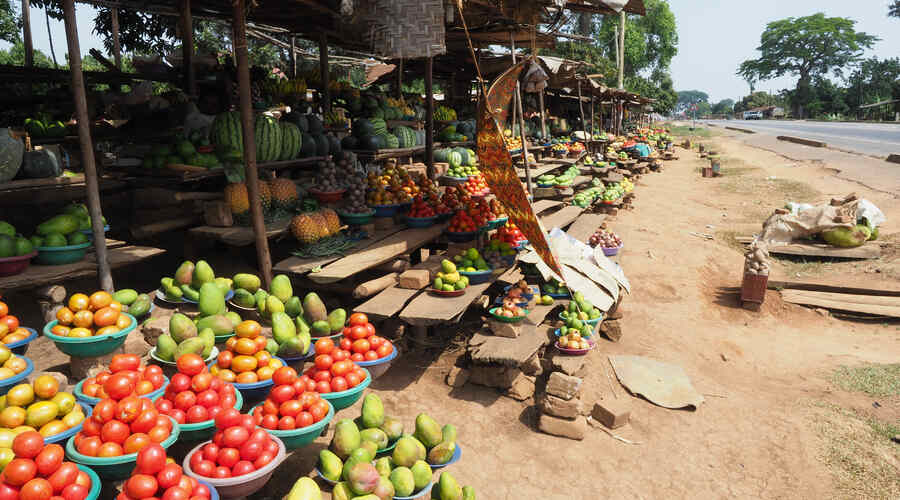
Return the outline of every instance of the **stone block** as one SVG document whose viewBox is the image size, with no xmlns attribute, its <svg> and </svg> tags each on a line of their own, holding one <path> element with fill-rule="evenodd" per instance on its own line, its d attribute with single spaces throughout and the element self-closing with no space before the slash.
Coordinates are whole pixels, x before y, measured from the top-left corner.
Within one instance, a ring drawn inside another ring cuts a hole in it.
<svg viewBox="0 0 900 500">
<path fill-rule="evenodd" d="M 124 346 L 120 346 L 110 353 L 102 356 L 85 358 L 75 357 L 70 357 L 70 371 L 74 379 L 79 380 L 89 377 L 94 376 L 107 368 L 112 358 L 116 354 L 125 353 Z"/>
<path fill-rule="evenodd" d="M 469 380 L 475 384 L 502 389 L 506 389 L 510 388 L 517 377 L 521 374 L 521 370 L 507 366 L 490 364 L 477 364 L 472 366 Z"/>
<path fill-rule="evenodd" d="M 532 357 L 527 360 L 521 367 L 522 371 L 526 374 L 532 376 L 540 376 L 543 372 L 543 367 L 540 360 L 539 353 L 535 353 Z"/>
<path fill-rule="evenodd" d="M 545 433 L 575 440 L 583 440 L 586 434 L 587 427 L 586 418 L 579 416 L 573 420 L 560 418 L 545 414 L 542 414 L 539 419 L 538 426 L 539 430 Z"/>
<path fill-rule="evenodd" d="M 606 321 L 602 321 L 599 326 L 599 331 L 603 333 L 606 337 L 615 342 L 617 342 L 621 339 L 622 335 L 622 331 L 621 326 L 619 320 L 608 320 Z"/>
<path fill-rule="evenodd" d="M 561 372 L 567 375 L 578 377 L 584 377 L 586 370 L 586 356 L 570 356 L 559 353 L 555 353 L 549 360 L 551 370 Z"/>
<path fill-rule="evenodd" d="M 416 290 L 421 289 L 429 285 L 430 281 L 430 272 L 426 269 L 414 270 L 412 268 L 401 273 L 398 279 L 397 286 L 401 288 Z"/>
<path fill-rule="evenodd" d="M 470 371 L 466 369 L 454 366 L 447 375 L 445 380 L 446 380 L 447 385 L 457 388 L 461 387 L 466 384 L 470 377 Z"/>
<path fill-rule="evenodd" d="M 575 397 L 580 395 L 582 391 L 583 382 L 581 378 L 570 376 L 560 372 L 553 372 L 550 376 L 547 382 L 546 389 L 547 393 L 565 400 L 570 400 Z"/>
<path fill-rule="evenodd" d="M 491 319 L 488 322 L 488 326 L 495 336 L 510 338 L 518 338 L 521 333 L 523 328 L 521 323 L 508 323 Z"/>
<path fill-rule="evenodd" d="M 505 394 L 509 397 L 518 401 L 524 401 L 533 397 L 535 392 L 535 377 L 528 376 L 520 372 L 510 387 Z"/>
<path fill-rule="evenodd" d="M 613 429 L 620 427 L 628 423 L 630 416 L 630 406 L 625 400 L 611 399 L 606 399 L 595 403 L 592 413 L 593 418 L 608 428 Z"/>
<path fill-rule="evenodd" d="M 539 399 L 539 405 L 542 412 L 556 417 L 569 419 L 573 420 L 579 416 L 582 412 L 582 406 L 580 398 L 573 398 L 568 401 L 546 393 Z"/>
</svg>

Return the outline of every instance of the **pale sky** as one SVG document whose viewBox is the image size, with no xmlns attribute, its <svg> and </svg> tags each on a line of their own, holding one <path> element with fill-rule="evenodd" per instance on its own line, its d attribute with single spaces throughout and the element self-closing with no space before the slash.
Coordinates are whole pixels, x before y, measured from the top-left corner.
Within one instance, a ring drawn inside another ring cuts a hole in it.
<svg viewBox="0 0 900 500">
<path fill-rule="evenodd" d="M 788 17 L 800 17 L 822 12 L 828 17 L 846 17 L 857 21 L 856 29 L 881 38 L 866 55 L 884 58 L 900 57 L 900 19 L 887 17 L 889 0 L 756 0 L 751 2 L 734 0 L 668 0 L 675 15 L 679 36 L 679 51 L 671 66 L 675 89 L 680 90 L 700 90 L 709 93 L 711 104 L 726 98 L 738 99 L 750 93 L 748 85 L 736 73 L 739 63 L 759 56 L 758 47 L 761 34 L 767 23 Z M 756 90 L 775 91 L 796 86 L 796 77 L 784 77 L 779 79 L 760 82 Z"/>
</svg>

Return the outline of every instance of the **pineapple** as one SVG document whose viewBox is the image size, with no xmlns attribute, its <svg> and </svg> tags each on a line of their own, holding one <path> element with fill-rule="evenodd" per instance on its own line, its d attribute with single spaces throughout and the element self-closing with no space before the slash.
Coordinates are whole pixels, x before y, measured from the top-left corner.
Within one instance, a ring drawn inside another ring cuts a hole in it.
<svg viewBox="0 0 900 500">
<path fill-rule="evenodd" d="M 306 213 L 292 217 L 290 228 L 292 234 L 301 244 L 309 244 L 313 243 L 319 239 L 319 229 L 310 213 Z"/>
<path fill-rule="evenodd" d="M 337 234 L 340 230 L 341 224 L 338 215 L 333 209 L 327 208 L 320 211 L 325 220 L 328 234 L 329 236 Z"/>
<path fill-rule="evenodd" d="M 316 229 L 316 240 L 322 239 L 327 237 L 331 235 L 326 218 L 321 211 L 317 211 L 310 214 Z"/>
<path fill-rule="evenodd" d="M 247 189 L 245 183 L 230 183 L 225 187 L 224 194 L 225 199 L 230 208 L 233 215 L 239 215 L 247 213 L 249 209 L 249 199 Z"/>
<path fill-rule="evenodd" d="M 293 207 L 298 198 L 297 186 L 290 180 L 286 178 L 277 178 L 269 183 L 269 187 L 273 199 L 276 206 L 287 208 Z"/>
<path fill-rule="evenodd" d="M 269 213 L 272 209 L 272 193 L 268 182 L 261 179 L 257 182 L 259 182 L 259 194 L 260 202 L 262 206 L 264 213 Z"/>
</svg>

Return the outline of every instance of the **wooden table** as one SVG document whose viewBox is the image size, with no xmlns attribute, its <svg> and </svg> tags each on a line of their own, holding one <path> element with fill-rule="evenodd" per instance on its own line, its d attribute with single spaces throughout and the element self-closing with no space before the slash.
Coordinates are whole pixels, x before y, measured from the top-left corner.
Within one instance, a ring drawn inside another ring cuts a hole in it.
<svg viewBox="0 0 900 500">
<path fill-rule="evenodd" d="M 515 271 L 515 266 L 504 271 L 495 272 L 487 282 L 481 284 L 471 285 L 465 289 L 465 293 L 457 297 L 443 297 L 427 292 L 423 292 L 412 300 L 400 313 L 399 318 L 410 325 L 418 327 L 425 327 L 442 323 L 453 322 L 467 310 L 469 306 L 483 294 L 500 276 Z"/>
<path fill-rule="evenodd" d="M 189 230 L 188 235 L 193 238 L 198 238 L 216 240 L 231 246 L 247 246 L 255 243 L 255 239 L 253 228 L 248 226 L 215 227 L 211 226 L 199 226 Z M 291 218 L 286 218 L 267 225 L 266 226 L 266 236 L 270 239 L 286 233 L 289 229 Z"/>
<path fill-rule="evenodd" d="M 293 256 L 276 263 L 273 269 L 275 272 L 299 275 L 304 275 L 315 269 L 336 261 L 342 258 L 342 255 L 334 255 L 326 257 L 302 258 Z M 383 230 L 376 230 L 372 237 L 359 241 L 356 245 L 353 250 L 357 252 L 361 251 L 398 232 L 405 228 L 399 225 Z"/>
</svg>

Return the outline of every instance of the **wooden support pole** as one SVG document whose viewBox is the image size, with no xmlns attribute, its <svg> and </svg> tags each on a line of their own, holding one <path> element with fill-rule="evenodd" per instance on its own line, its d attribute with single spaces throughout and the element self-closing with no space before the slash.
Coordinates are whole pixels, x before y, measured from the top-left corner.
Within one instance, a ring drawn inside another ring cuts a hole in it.
<svg viewBox="0 0 900 500">
<path fill-rule="evenodd" d="M 330 78 L 328 56 L 328 42 L 327 35 L 323 33 L 320 35 L 319 46 L 320 55 L 319 60 L 320 64 L 321 86 L 322 88 L 320 89 L 323 102 L 322 105 L 323 112 L 331 111 Z"/>
<path fill-rule="evenodd" d="M 195 72 L 193 61 L 194 49 L 193 26 L 190 0 L 182 0 L 182 51 L 183 65 L 185 73 L 185 84 L 188 95 L 195 98 L 197 95 Z"/>
<path fill-rule="evenodd" d="M 296 38 L 292 33 L 290 36 L 290 45 L 291 67 L 291 75 L 292 79 L 296 79 L 297 75 L 297 65 L 296 42 Z"/>
<path fill-rule="evenodd" d="M 585 120 L 585 116 L 583 106 L 582 91 L 581 86 L 581 82 L 579 79 L 578 84 L 578 95 L 579 109 L 581 121 L 582 130 L 585 131 L 587 124 Z M 586 140 L 591 139 L 589 134 Z"/>
<path fill-rule="evenodd" d="M 116 68 L 121 72 L 122 69 L 121 49 L 119 31 L 120 31 L 118 13 L 118 8 L 111 8 L 111 25 L 113 48 L 113 55 Z"/>
<path fill-rule="evenodd" d="M 401 99 L 403 98 L 402 88 L 403 80 L 403 67 L 404 63 L 402 58 L 398 60 L 396 67 L 396 98 Z"/>
<path fill-rule="evenodd" d="M 590 110 L 590 135 L 589 140 L 592 140 L 595 128 L 594 126 L 595 124 L 595 97 L 592 92 Z"/>
<path fill-rule="evenodd" d="M 84 80 L 82 72 L 82 62 L 76 20 L 74 0 L 62 0 L 68 49 L 70 70 L 72 79 L 72 91 L 75 107 L 78 132 L 86 185 L 87 204 L 91 222 L 100 286 L 104 290 L 108 292 L 115 291 L 107 255 L 106 240 L 102 218 L 99 190 L 99 184 L 90 129 Z"/>
<path fill-rule="evenodd" d="M 618 39 L 618 49 L 619 53 L 618 62 L 618 89 L 624 90 L 624 56 L 625 52 L 624 48 L 625 40 L 626 12 L 625 14 L 624 8 L 620 13 L 620 17 Z"/>
<path fill-rule="evenodd" d="M 34 63 L 34 53 L 30 19 L 30 0 L 22 0 L 21 4 L 22 8 L 22 22 L 25 53 L 25 67 L 33 67 Z"/>
<path fill-rule="evenodd" d="M 546 121 L 546 112 L 544 100 L 544 90 L 539 91 L 540 118 L 541 120 L 541 125 L 542 137 L 545 142 L 548 138 L 547 134 Z"/>
<path fill-rule="evenodd" d="M 517 114 L 518 118 L 519 129 L 522 145 L 522 151 L 525 174 L 526 174 L 526 186 L 528 194 L 532 194 L 532 182 L 528 156 L 528 151 L 527 140 L 525 132 L 521 87 L 520 83 L 517 79 L 516 84 L 516 90 L 514 98 L 514 118 Z M 516 64 L 515 47 L 515 39 L 513 33 L 510 31 L 510 44 L 513 64 Z"/>
<path fill-rule="evenodd" d="M 426 115 L 425 124 L 425 158 L 428 178 L 434 180 L 436 177 L 434 166 L 434 106 L 433 83 L 433 57 L 427 57 L 425 61 L 425 74 L 424 78 L 425 82 Z"/>
<path fill-rule="evenodd" d="M 234 0 L 232 21 L 234 34 L 234 48 L 237 65 L 244 158 L 252 225 L 254 233 L 259 267 L 266 289 L 270 286 L 272 278 L 272 267 L 271 260 L 260 198 L 258 173 L 256 161 L 256 150 L 255 137 L 253 125 L 254 121 L 251 98 L 245 11 L 245 0 Z"/>
</svg>

